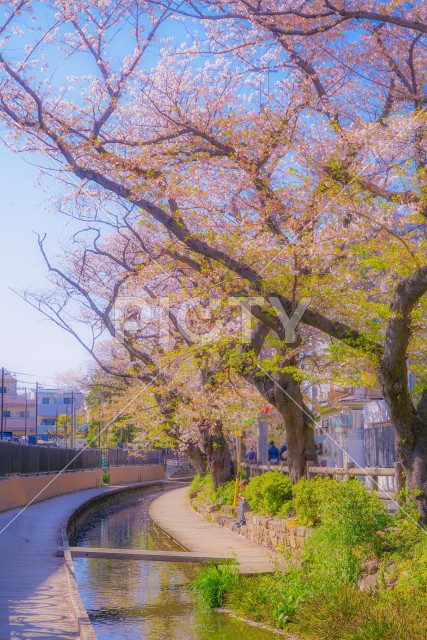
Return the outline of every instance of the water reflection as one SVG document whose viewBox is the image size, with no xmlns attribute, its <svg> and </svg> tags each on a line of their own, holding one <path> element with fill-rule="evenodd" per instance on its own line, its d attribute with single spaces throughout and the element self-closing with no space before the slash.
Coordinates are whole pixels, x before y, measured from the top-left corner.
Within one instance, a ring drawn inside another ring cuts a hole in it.
<svg viewBox="0 0 427 640">
<path fill-rule="evenodd" d="M 76 576 L 81 596 L 92 621 L 98 640 L 261 640 L 268 640 L 279 636 L 211 611 L 203 611 L 194 603 L 186 586 L 196 573 L 197 567 L 187 564 L 90 559 L 74 559 Z M 148 515 L 148 503 L 159 494 L 134 498 L 125 504 L 116 505 L 98 512 L 75 537 L 72 543 L 83 546 L 149 549 L 180 550 L 179 546 L 153 524 Z"/>
</svg>

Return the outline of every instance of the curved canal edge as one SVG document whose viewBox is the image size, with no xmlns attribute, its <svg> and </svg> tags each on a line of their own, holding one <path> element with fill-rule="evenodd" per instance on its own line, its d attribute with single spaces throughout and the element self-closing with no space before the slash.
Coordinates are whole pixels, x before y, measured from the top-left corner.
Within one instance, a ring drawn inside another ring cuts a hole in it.
<svg viewBox="0 0 427 640">
<path fill-rule="evenodd" d="M 149 514 L 154 523 L 185 549 L 188 551 L 208 554 L 214 557 L 236 557 L 240 573 L 246 575 L 269 573 L 274 572 L 274 560 L 278 555 L 269 551 L 257 544 L 238 534 L 206 520 L 191 507 L 185 486 L 156 498 L 149 507 Z"/>
<path fill-rule="evenodd" d="M 107 489 L 103 492 L 85 501 L 75 509 L 62 524 L 59 541 L 62 549 L 58 549 L 58 555 L 63 555 L 67 576 L 68 597 L 72 612 L 75 618 L 81 640 L 98 640 L 88 614 L 81 599 L 78 589 L 73 561 L 69 547 L 69 539 L 75 530 L 96 513 L 97 510 L 107 505 L 119 503 L 124 495 L 147 493 L 160 490 L 169 491 L 188 483 L 163 480 L 161 481 L 154 481 L 122 486 L 117 488 Z"/>
</svg>

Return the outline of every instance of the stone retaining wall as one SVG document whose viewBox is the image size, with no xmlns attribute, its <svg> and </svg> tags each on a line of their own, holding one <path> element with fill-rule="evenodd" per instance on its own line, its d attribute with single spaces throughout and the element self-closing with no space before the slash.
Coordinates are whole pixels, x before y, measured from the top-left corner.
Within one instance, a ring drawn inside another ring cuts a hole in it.
<svg viewBox="0 0 427 640">
<path fill-rule="evenodd" d="M 311 529 L 304 526 L 297 525 L 293 519 L 286 520 L 272 517 L 256 515 L 250 512 L 246 513 L 246 526 L 239 527 L 235 526 L 236 516 L 236 511 L 229 507 L 220 508 L 214 505 L 202 505 L 192 502 L 193 508 L 209 520 L 229 529 L 246 537 L 250 540 L 260 545 L 271 549 L 290 553 L 298 560 L 301 556 L 301 551 L 307 538 L 311 534 Z"/>
</svg>

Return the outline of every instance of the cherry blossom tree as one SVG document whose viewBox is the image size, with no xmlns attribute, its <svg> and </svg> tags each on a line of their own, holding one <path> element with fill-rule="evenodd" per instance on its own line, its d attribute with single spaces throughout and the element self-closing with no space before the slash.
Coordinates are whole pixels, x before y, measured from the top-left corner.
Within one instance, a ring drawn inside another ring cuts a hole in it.
<svg viewBox="0 0 427 640">
<path fill-rule="evenodd" d="M 108 202 L 108 206 L 128 205 L 138 211 L 144 228 L 168 234 L 171 250 L 195 262 L 212 288 L 220 286 L 222 295 L 248 295 L 261 299 L 252 306 L 255 318 L 278 336 L 283 327 L 276 309 L 291 316 L 303 298 L 311 300 L 300 321 L 306 331 L 329 339 L 337 357 L 351 349 L 377 370 L 395 428 L 397 448 L 410 488 L 415 490 L 421 518 L 427 520 L 427 392 L 422 388 L 417 406 L 408 387 L 408 357 L 415 362 L 423 352 L 427 279 L 425 248 L 425 54 L 426 10 L 422 2 L 385 4 L 379 12 L 377 3 L 356 1 L 188 3 L 124 2 L 118 7 L 99 2 L 44 3 L 46 17 L 30 30 L 32 8 L 40 12 L 39 2 L 11 2 L 2 27 L 0 110 L 12 148 L 39 152 L 49 157 L 58 177 L 68 182 L 75 199 L 81 202 Z M 190 27 L 188 44 L 176 49 L 169 40 L 168 21 L 178 27 L 192 16 L 203 28 L 201 35 Z M 270 92 L 258 91 L 260 72 L 279 71 Z M 55 50 L 67 59 L 56 73 L 41 67 Z M 90 71 L 83 76 L 78 67 L 83 56 Z M 157 37 L 164 39 L 155 59 L 152 52 Z M 293 386 L 294 376 L 274 386 Z"/>
</svg>

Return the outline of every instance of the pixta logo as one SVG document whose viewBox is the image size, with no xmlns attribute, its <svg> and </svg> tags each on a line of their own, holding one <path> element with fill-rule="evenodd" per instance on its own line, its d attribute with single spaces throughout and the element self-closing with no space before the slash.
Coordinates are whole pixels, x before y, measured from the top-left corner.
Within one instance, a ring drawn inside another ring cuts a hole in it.
<svg viewBox="0 0 427 640">
<path fill-rule="evenodd" d="M 310 299 L 302 299 L 291 314 L 287 313 L 278 297 L 230 297 L 225 300 L 212 298 L 208 301 L 197 298 L 178 303 L 169 297 L 160 297 L 153 300 L 140 297 L 126 296 L 118 299 L 113 310 L 114 337 L 123 343 L 155 339 L 159 345 L 165 347 L 175 340 L 178 332 L 188 344 L 206 344 L 214 341 L 227 334 L 245 344 L 251 344 L 254 313 L 255 308 L 271 312 L 272 308 L 282 326 L 286 343 L 291 344 L 296 343 L 296 329 L 310 303 Z"/>
</svg>

